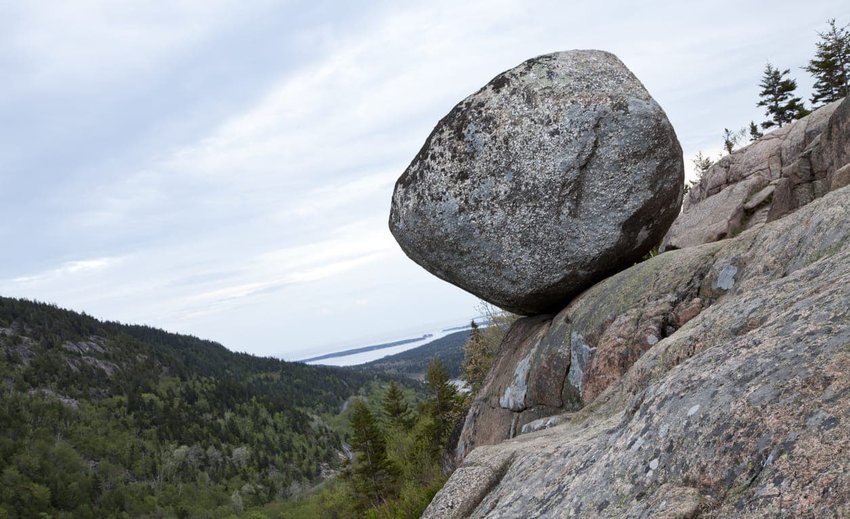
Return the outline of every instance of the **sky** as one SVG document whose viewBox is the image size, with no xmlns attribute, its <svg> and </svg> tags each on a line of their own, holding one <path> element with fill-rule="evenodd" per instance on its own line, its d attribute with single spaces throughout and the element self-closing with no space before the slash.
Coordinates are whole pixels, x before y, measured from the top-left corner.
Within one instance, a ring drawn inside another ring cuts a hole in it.
<svg viewBox="0 0 850 519">
<path fill-rule="evenodd" d="M 767 61 L 791 71 L 806 98 L 813 82 L 803 70 L 829 17 L 848 24 L 846 0 L 668 2 L 500 1 L 369 2 L 216 0 L 28 2 L 0 0 L 0 248 L 0 295 L 46 301 L 104 319 L 151 325 L 218 341 L 232 350 L 293 359 L 462 324 L 477 314 L 477 298 L 435 278 L 406 258 L 386 228 L 393 185 L 442 115 L 497 74 L 539 54 L 581 47 L 613 51 L 638 77 L 668 114 L 688 159 L 700 151 L 719 154 L 722 130 L 764 120 L 756 105 L 760 75 Z"/>
</svg>

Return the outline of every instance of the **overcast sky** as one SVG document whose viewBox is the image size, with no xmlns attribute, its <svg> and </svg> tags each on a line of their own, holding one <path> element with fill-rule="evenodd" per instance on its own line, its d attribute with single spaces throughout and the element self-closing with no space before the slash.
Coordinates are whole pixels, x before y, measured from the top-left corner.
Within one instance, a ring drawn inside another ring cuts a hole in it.
<svg viewBox="0 0 850 519">
<path fill-rule="evenodd" d="M 749 2 L 517 1 L 358 2 L 217 0 L 25 2 L 0 0 L 0 239 L 0 294 L 51 302 L 109 320 L 147 324 L 216 340 L 233 350 L 292 358 L 465 322 L 475 314 L 476 298 L 430 275 L 405 257 L 386 229 L 392 186 L 436 123 L 451 107 L 502 71 L 538 54 L 577 48 L 612 50 L 641 80 L 669 115 L 688 158 L 700 150 L 718 153 L 723 127 L 739 128 L 762 117 L 755 105 L 760 76 L 766 61 L 791 70 L 807 96 L 811 81 L 802 70 L 828 17 L 848 23 L 846 0 Z"/>
</svg>

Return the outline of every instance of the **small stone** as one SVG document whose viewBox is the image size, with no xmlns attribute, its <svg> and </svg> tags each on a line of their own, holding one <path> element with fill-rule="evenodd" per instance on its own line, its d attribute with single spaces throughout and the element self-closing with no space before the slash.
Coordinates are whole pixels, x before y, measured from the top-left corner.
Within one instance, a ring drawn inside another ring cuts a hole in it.
<svg viewBox="0 0 850 519">
<path fill-rule="evenodd" d="M 639 450 L 643 445 L 644 444 L 644 440 L 642 437 L 637 439 L 634 443 L 631 448 L 631 451 L 635 452 Z"/>
<path fill-rule="evenodd" d="M 674 315 L 675 323 L 679 328 L 695 317 L 702 311 L 702 300 L 698 296 L 690 301 L 681 303 L 676 309 Z"/>
<path fill-rule="evenodd" d="M 758 207 L 766 201 L 772 196 L 775 189 L 775 185 L 769 185 L 760 191 L 755 194 L 748 199 L 744 206 L 745 210 L 751 211 Z"/>
<path fill-rule="evenodd" d="M 850 185 L 850 164 L 847 164 L 836 170 L 832 177 L 830 186 L 830 190 L 835 190 Z"/>
<path fill-rule="evenodd" d="M 735 275 L 739 269 L 733 265 L 726 265 L 721 271 L 715 283 L 715 288 L 719 288 L 723 290 L 730 290 L 734 286 L 735 282 Z"/>
</svg>

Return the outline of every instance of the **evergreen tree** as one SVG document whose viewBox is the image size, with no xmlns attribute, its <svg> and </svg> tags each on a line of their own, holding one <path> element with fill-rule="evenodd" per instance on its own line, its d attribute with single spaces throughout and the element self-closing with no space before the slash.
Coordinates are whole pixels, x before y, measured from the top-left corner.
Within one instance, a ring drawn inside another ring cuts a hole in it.
<svg viewBox="0 0 850 519">
<path fill-rule="evenodd" d="M 469 338 L 463 346 L 464 353 L 463 368 L 463 373 L 464 379 L 471 387 L 473 393 L 476 393 L 480 388 L 492 364 L 494 356 L 494 352 L 489 347 L 474 319 L 471 323 L 471 333 Z"/>
<path fill-rule="evenodd" d="M 384 396 L 382 403 L 383 412 L 390 425 L 397 427 L 407 427 L 409 420 L 409 408 L 402 390 L 400 386 L 393 381 L 391 381 Z"/>
<path fill-rule="evenodd" d="M 336 412 L 340 402 L 374 380 L 369 376 L 230 352 L 215 343 L 145 327 L 102 322 L 48 305 L 0 297 L 0 350 L 0 396 L 0 517 L 223 517 L 267 503 L 299 487 L 311 487 L 319 475 L 319 464 L 335 467 L 341 434 L 317 416 Z M 29 362 L 14 353 L 16 344 L 25 344 Z"/>
<path fill-rule="evenodd" d="M 761 99 L 756 106 L 765 107 L 765 113 L 769 120 L 762 123 L 762 127 L 766 129 L 775 126 L 782 126 L 809 113 L 802 104 L 801 98 L 793 95 L 797 87 L 796 80 L 784 77 L 790 73 L 790 68 L 781 71 L 768 63 L 765 67 L 760 85 L 762 90 L 759 94 Z"/>
<path fill-rule="evenodd" d="M 758 126 L 755 122 L 751 121 L 749 124 L 749 130 L 750 142 L 752 142 L 762 137 L 763 137 L 763 133 L 759 130 Z"/>
<path fill-rule="evenodd" d="M 473 394 L 479 390 L 491 368 L 505 336 L 511 326 L 519 317 L 483 301 L 479 301 L 477 308 L 479 315 L 483 316 L 486 326 L 482 327 L 473 321 L 471 325 L 472 332 L 470 337 L 464 345 L 463 378 L 472 388 Z"/>
<path fill-rule="evenodd" d="M 690 184 L 686 186 L 686 191 L 687 191 L 699 184 L 703 176 L 713 164 L 713 162 L 709 157 L 702 154 L 702 151 L 699 151 L 692 161 L 696 175 L 695 179 L 690 181 Z"/>
<path fill-rule="evenodd" d="M 387 458 L 386 443 L 385 437 L 379 428 L 373 415 L 365 403 L 359 400 L 353 404 L 351 420 L 352 432 L 351 445 L 356 454 L 352 477 L 352 481 L 358 503 L 362 509 L 370 507 L 378 507 L 393 496 L 395 489 L 396 470 Z"/>
<path fill-rule="evenodd" d="M 450 382 L 447 370 L 439 358 L 434 358 L 429 365 L 426 380 L 429 392 L 429 397 L 426 403 L 427 410 L 434 422 L 434 429 L 432 433 L 432 441 L 435 448 L 445 448 L 449 437 L 455 424 L 460 417 L 460 404 L 457 390 L 454 385 Z"/>
<path fill-rule="evenodd" d="M 692 161 L 695 167 L 695 170 L 700 178 L 714 163 L 710 157 L 703 155 L 701 151 L 699 151 Z"/>
<path fill-rule="evenodd" d="M 724 128 L 723 137 L 724 142 L 723 143 L 724 150 L 729 154 L 731 154 L 740 141 L 746 133 L 746 129 L 741 129 L 737 131 L 732 131 L 727 128 Z"/>
<path fill-rule="evenodd" d="M 811 101 L 813 105 L 822 105 L 838 100 L 850 95 L 850 34 L 849 25 L 837 28 L 835 19 L 829 19 L 829 31 L 818 33 L 821 39 L 816 45 L 817 49 L 815 56 L 804 69 L 815 77 L 815 82 Z"/>
</svg>

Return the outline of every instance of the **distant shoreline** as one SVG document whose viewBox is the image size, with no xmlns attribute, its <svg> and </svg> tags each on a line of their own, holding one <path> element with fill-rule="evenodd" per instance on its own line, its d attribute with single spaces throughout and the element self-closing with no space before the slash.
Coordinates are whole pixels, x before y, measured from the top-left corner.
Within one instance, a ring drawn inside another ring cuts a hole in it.
<svg viewBox="0 0 850 519">
<path fill-rule="evenodd" d="M 334 352 L 304 359 L 295 361 L 304 363 L 346 356 L 398 346 L 427 339 L 428 338 L 434 335 L 430 333 L 426 333 L 418 337 L 406 339 L 385 343 Z"/>
</svg>

